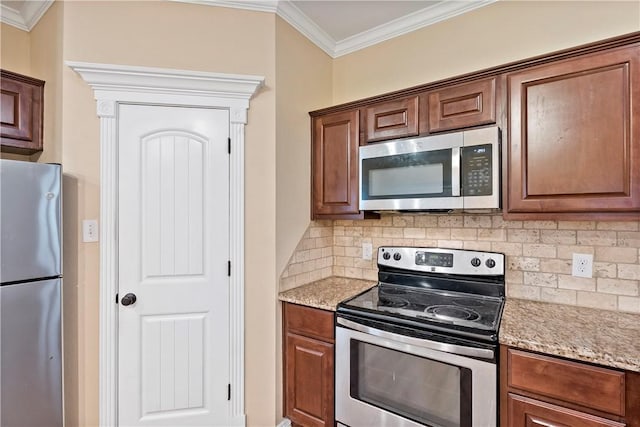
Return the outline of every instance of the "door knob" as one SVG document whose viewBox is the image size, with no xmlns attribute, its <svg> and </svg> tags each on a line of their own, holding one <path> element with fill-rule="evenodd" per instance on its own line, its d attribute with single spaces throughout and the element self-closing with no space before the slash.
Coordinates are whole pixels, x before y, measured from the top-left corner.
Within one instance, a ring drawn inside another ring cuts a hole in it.
<svg viewBox="0 0 640 427">
<path fill-rule="evenodd" d="M 136 295 L 132 293 L 128 293 L 121 299 L 121 303 L 123 306 L 127 306 L 131 305 L 135 303 L 137 299 Z"/>
</svg>

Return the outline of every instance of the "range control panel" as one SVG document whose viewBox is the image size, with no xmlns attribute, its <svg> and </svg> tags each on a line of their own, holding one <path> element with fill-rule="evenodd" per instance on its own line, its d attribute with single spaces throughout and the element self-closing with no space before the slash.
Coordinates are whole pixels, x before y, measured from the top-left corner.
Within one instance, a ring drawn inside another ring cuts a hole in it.
<svg viewBox="0 0 640 427">
<path fill-rule="evenodd" d="M 480 275 L 497 276 L 504 275 L 505 267 L 505 256 L 501 253 L 465 250 L 436 248 L 404 247 L 379 247 L 378 252 L 378 265 L 380 265 L 412 271 L 465 275 Z"/>
</svg>

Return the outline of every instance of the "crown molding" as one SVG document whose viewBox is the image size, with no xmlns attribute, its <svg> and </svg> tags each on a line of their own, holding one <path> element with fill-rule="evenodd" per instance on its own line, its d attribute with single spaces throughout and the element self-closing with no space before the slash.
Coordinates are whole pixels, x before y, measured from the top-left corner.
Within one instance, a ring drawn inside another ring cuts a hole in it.
<svg viewBox="0 0 640 427">
<path fill-rule="evenodd" d="M 32 1 L 24 1 L 20 9 L 12 8 L 4 4 L 0 4 L 0 22 L 7 24 L 28 32 L 32 30 L 41 18 L 53 3 L 55 0 L 34 0 Z"/>
<path fill-rule="evenodd" d="M 498 0 L 451 1 L 445 0 L 430 7 L 423 9 L 360 33 L 337 42 L 333 50 L 332 57 L 336 58 L 405 34 L 488 5 Z"/>
<path fill-rule="evenodd" d="M 278 8 L 279 1 L 275 0 L 250 1 L 238 0 L 167 0 L 174 2 L 196 4 L 212 6 L 226 7 L 240 9 L 255 11 L 276 13 Z"/>
<path fill-rule="evenodd" d="M 342 40 L 336 41 L 289 0 L 168 0 L 174 2 L 233 8 L 260 12 L 275 13 L 291 25 L 331 57 L 336 58 L 408 33 L 482 7 L 498 0 L 473 0 L 469 1 L 445 0 L 433 6 L 426 8 Z M 20 11 L 1 4 L 0 20 L 5 23 L 29 32 L 53 3 L 53 0 L 25 1 Z"/>
<path fill-rule="evenodd" d="M 290 1 L 278 1 L 277 14 L 297 30 L 330 56 L 335 58 L 336 41 L 327 33 Z"/>
<path fill-rule="evenodd" d="M 336 41 L 298 8 L 290 0 L 256 1 L 230 0 L 169 0 L 171 1 L 242 9 L 275 13 L 291 25 L 330 56 L 336 58 L 433 24 L 496 2 L 498 0 L 445 0 L 433 6 L 426 8 L 342 40 Z"/>
</svg>

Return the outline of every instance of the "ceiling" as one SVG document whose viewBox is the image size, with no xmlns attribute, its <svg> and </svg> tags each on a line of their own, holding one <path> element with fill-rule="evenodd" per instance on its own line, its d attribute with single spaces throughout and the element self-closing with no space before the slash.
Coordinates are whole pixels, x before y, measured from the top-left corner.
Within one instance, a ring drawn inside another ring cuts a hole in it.
<svg viewBox="0 0 640 427">
<path fill-rule="evenodd" d="M 279 15 L 333 58 L 338 57 L 467 12 L 492 3 L 497 0 L 400 0 L 394 1 L 374 0 L 208 0 L 168 0 L 175 1 L 271 12 Z M 1 7 L 0 16 L 1 21 L 27 31 L 32 29 L 54 0 L 0 0 Z"/>
</svg>

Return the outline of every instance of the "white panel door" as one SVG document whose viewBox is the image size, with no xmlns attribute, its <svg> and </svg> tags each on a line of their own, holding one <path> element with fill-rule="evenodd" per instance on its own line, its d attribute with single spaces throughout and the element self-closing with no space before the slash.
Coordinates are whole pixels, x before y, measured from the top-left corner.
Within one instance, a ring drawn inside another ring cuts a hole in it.
<svg viewBox="0 0 640 427">
<path fill-rule="evenodd" d="M 139 105 L 119 105 L 118 137 L 118 282 L 120 302 L 118 306 L 118 409 L 120 426 L 223 426 L 229 424 L 229 403 L 227 399 L 229 376 L 229 279 L 227 271 L 229 256 L 229 158 L 227 147 L 229 132 L 229 114 L 227 110 Z M 128 302 L 127 293 L 136 295 L 135 303 L 124 306 Z"/>
</svg>

